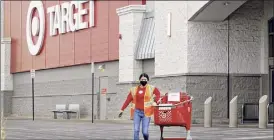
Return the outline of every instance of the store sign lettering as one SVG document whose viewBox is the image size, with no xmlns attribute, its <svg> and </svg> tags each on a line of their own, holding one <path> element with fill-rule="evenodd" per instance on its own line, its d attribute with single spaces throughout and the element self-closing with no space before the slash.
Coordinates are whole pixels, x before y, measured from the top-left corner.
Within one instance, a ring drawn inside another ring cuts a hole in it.
<svg viewBox="0 0 274 140">
<path fill-rule="evenodd" d="M 58 34 L 64 34 L 69 32 L 73 32 L 84 29 L 95 26 L 94 25 L 94 1 L 70 1 L 72 2 L 67 2 L 47 8 L 47 12 L 49 15 L 49 30 L 50 36 L 54 36 Z M 31 1 L 29 5 L 26 22 L 26 36 L 27 40 L 28 48 L 32 56 L 33 55 L 38 55 L 42 48 L 45 32 L 45 16 L 44 9 L 42 1 Z M 85 15 L 89 15 L 89 21 L 83 21 L 83 16 Z M 35 45 L 32 39 L 33 36 L 38 36 L 38 40 L 37 41 Z M 34 17 L 32 16 L 34 12 L 36 8 L 38 12 L 38 17 Z M 84 4 L 89 2 L 89 10 L 84 8 Z M 75 14 L 74 11 L 78 11 Z"/>
<path fill-rule="evenodd" d="M 88 14 L 88 10 L 83 8 L 83 4 L 87 3 L 88 1 L 73 1 L 69 2 L 66 2 L 59 5 L 54 6 L 47 8 L 47 12 L 49 15 L 50 24 L 49 27 L 50 36 L 52 36 L 57 35 L 57 31 L 58 29 L 58 34 L 64 34 L 64 33 L 77 31 L 83 29 L 94 26 L 94 1 L 89 1 L 89 18 L 89 22 L 84 22 L 83 20 L 83 16 L 87 14 Z M 75 10 L 79 11 L 76 13 L 74 13 L 74 9 Z"/>
</svg>

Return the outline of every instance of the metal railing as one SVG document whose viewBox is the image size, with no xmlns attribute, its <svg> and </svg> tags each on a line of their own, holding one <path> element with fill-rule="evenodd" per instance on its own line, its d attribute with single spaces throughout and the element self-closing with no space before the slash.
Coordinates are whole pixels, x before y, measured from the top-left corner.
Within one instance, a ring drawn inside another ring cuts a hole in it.
<svg viewBox="0 0 274 140">
<path fill-rule="evenodd" d="M 259 118 L 259 103 L 244 103 L 242 106 L 242 124 L 246 122 L 258 122 Z"/>
</svg>

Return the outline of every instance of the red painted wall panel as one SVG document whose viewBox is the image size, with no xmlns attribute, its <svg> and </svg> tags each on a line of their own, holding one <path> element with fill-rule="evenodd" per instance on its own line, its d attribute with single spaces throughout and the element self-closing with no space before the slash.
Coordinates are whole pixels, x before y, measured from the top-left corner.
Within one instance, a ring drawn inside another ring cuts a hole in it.
<svg viewBox="0 0 274 140">
<path fill-rule="evenodd" d="M 73 65 L 74 63 L 74 44 L 75 46 L 74 39 L 74 33 L 66 33 L 68 34 L 64 34 L 60 36 L 60 66 L 66 66 Z"/>
<path fill-rule="evenodd" d="M 10 33 L 11 31 L 10 26 L 11 26 L 10 22 L 11 18 L 10 20 L 11 15 L 10 17 L 11 6 L 10 1 L 4 1 L 4 8 L 5 6 L 4 11 L 4 36 L 6 37 L 10 37 Z"/>
<path fill-rule="evenodd" d="M 60 66 L 69 66 L 74 64 L 74 59 L 75 45 L 74 36 L 74 32 L 71 32 L 67 33 L 60 35 Z M 65 2 L 70 2 L 68 1 L 62 1 L 60 2 L 61 4 Z"/>
<path fill-rule="evenodd" d="M 31 56 L 28 49 L 26 39 L 26 22 L 27 12 L 29 5 L 29 1 L 5 1 L 4 5 L 5 7 L 5 22 L 4 37 L 12 37 L 12 52 L 11 67 L 13 73 L 17 72 L 28 71 L 32 68 L 39 69 L 43 69 L 60 67 L 93 62 L 98 62 L 114 60 L 119 60 L 119 18 L 116 12 L 116 9 L 131 4 L 142 4 L 144 0 L 139 0 L 133 1 L 129 0 L 125 1 L 99 1 L 95 0 L 95 27 L 90 28 L 54 36 L 49 36 L 49 15 L 47 12 L 48 7 L 63 3 L 64 1 L 43 1 L 45 12 L 46 23 L 45 30 L 45 35 L 43 47 L 39 55 L 35 56 Z M 84 18 L 84 20 L 89 20 L 89 13 Z M 87 2 L 85 8 L 89 9 L 89 5 Z M 35 16 L 37 16 L 37 12 L 35 12 Z"/>
<path fill-rule="evenodd" d="M 62 35 L 50 36 L 49 33 L 49 29 L 47 29 L 46 32 L 46 40 L 45 38 L 46 45 L 45 43 L 46 51 L 46 68 L 54 68 L 59 66 L 60 59 L 60 51 L 59 53 L 60 47 L 60 36 Z M 54 6 L 60 3 L 58 2 L 60 1 L 46 1 L 46 6 L 44 7 L 49 7 Z M 49 26 L 49 14 L 47 14 L 46 19 L 46 24 L 48 28 Z"/>
<path fill-rule="evenodd" d="M 90 55 L 91 51 L 90 44 L 91 46 L 90 40 L 91 32 L 91 28 L 87 28 L 87 29 L 80 30 L 76 32 L 75 33 L 75 64 L 91 63 L 90 62 Z M 84 16 L 83 17 L 83 22 L 89 22 L 89 16 L 88 14 Z M 84 4 L 83 8 L 85 9 L 89 9 L 89 4 L 88 2 Z"/>
<path fill-rule="evenodd" d="M 145 0 L 130 0 L 129 3 L 129 5 L 134 5 L 141 4 L 145 4 Z"/>
<path fill-rule="evenodd" d="M 75 64 L 91 63 L 90 62 L 90 51 L 91 53 L 90 48 L 90 30 L 82 30 L 80 31 L 75 33 Z"/>
<path fill-rule="evenodd" d="M 11 28 L 11 34 L 12 38 L 11 47 L 11 53 L 12 57 L 11 60 L 12 64 L 11 67 L 11 71 L 14 72 L 21 71 L 21 63 L 22 65 L 21 56 L 21 50 L 22 46 L 21 35 L 21 14 L 18 14 L 18 11 L 21 12 L 21 1 L 11 1 L 11 12 L 10 10 L 11 18 L 11 24 L 10 22 Z"/>
<path fill-rule="evenodd" d="M 99 44 L 93 44 L 92 57 L 94 62 L 100 62 L 108 60 L 108 49 L 109 43 L 103 43 Z"/>
<path fill-rule="evenodd" d="M 26 71 L 32 68 L 32 61 L 33 63 L 32 57 L 33 56 L 29 55 L 29 52 L 26 39 L 26 21 L 28 9 L 27 10 L 29 3 L 29 1 L 22 1 L 22 21 L 21 19 L 22 25 L 21 33 L 22 45 L 22 60 L 21 60 L 22 62 L 21 71 Z"/>
<path fill-rule="evenodd" d="M 109 32 L 108 28 L 109 22 L 109 12 L 108 14 L 109 2 L 107 1 L 95 1 L 95 28 L 94 26 L 91 30 L 91 60 L 92 62 L 96 62 L 101 61 L 108 60 L 108 48 Z"/>
</svg>

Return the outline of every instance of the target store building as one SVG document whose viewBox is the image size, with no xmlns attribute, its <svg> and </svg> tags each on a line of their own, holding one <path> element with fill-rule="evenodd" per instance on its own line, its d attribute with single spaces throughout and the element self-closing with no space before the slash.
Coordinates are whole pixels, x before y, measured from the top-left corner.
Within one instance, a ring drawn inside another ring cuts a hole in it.
<svg viewBox="0 0 274 140">
<path fill-rule="evenodd" d="M 273 80 L 274 52 L 274 32 L 273 11 L 274 3 L 270 0 L 214 1 L 165 1 L 125 0 L 123 1 L 1 1 L 1 81 L 2 103 L 5 115 L 12 117 L 32 117 L 32 97 L 31 70 L 35 70 L 34 91 L 35 116 L 41 118 L 52 118 L 54 109 L 56 104 L 80 104 L 81 119 L 92 119 L 92 96 L 94 95 L 94 115 L 95 119 L 108 120 L 117 119 L 119 110 L 127 96 L 130 87 L 137 85 L 139 75 L 144 72 L 148 73 L 150 77 L 150 83 L 158 87 L 162 94 L 182 90 L 194 96 L 193 107 L 193 119 L 203 121 L 203 103 L 209 97 L 213 97 L 212 110 L 214 120 L 227 120 L 229 100 L 238 95 L 238 103 L 257 103 L 262 95 L 268 95 L 269 103 L 274 100 Z M 92 65 L 94 61 L 95 81 L 94 94 L 92 93 Z M 129 112 L 126 112 L 122 119 L 128 119 Z"/>
</svg>

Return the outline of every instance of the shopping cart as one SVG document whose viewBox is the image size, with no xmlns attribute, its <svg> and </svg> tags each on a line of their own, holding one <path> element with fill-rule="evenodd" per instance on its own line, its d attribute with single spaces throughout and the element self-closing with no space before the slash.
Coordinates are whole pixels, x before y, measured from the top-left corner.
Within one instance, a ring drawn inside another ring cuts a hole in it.
<svg viewBox="0 0 274 140">
<path fill-rule="evenodd" d="M 191 122 L 192 103 L 190 102 L 194 99 L 186 93 L 180 92 L 177 96 L 177 101 L 172 100 L 168 98 L 172 98 L 167 94 L 172 94 L 168 92 L 165 96 L 161 97 L 159 101 L 157 103 L 159 104 L 154 106 L 154 124 L 160 126 L 161 136 L 161 140 L 170 140 L 174 139 L 179 140 L 191 140 L 190 132 Z M 185 138 L 164 138 L 163 135 L 163 130 L 165 126 L 169 127 L 170 126 L 174 126 L 185 127 L 187 132 L 187 137 Z"/>
</svg>

